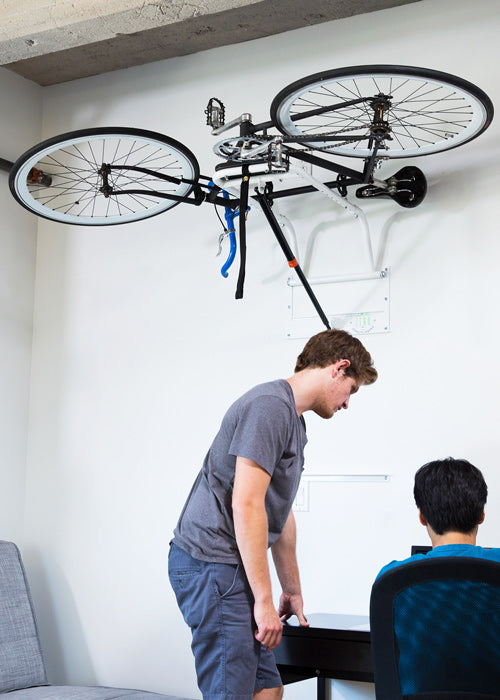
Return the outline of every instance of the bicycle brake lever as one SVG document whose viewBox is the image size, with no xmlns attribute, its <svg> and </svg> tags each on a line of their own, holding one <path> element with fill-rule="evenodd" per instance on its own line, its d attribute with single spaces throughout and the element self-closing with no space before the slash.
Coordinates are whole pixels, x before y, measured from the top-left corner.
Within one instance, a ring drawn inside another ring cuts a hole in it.
<svg viewBox="0 0 500 700">
<path fill-rule="evenodd" d="M 222 250 L 222 244 L 225 238 L 229 235 L 229 231 L 228 230 L 224 230 L 224 232 L 219 235 L 218 242 L 218 250 L 216 256 L 217 257 L 221 256 Z"/>
<path fill-rule="evenodd" d="M 235 217 L 240 213 L 228 207 L 225 207 L 225 217 L 227 225 L 227 233 L 229 237 L 230 245 L 230 250 L 227 258 L 221 269 L 221 273 L 224 278 L 228 278 L 228 269 L 232 264 L 236 255 L 237 244 L 236 243 L 236 236 L 234 222 Z M 229 194 L 223 189 L 222 192 L 224 199 L 229 199 Z"/>
</svg>

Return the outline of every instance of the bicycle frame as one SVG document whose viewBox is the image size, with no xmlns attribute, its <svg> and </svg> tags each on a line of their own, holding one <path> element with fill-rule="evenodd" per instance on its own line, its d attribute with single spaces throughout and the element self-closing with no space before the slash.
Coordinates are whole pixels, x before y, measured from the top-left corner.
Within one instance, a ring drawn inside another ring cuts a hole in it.
<svg viewBox="0 0 500 700">
<path fill-rule="evenodd" d="M 255 194 L 251 197 L 258 202 L 287 260 L 289 267 L 294 269 L 321 320 L 327 329 L 331 328 L 328 319 L 321 306 L 292 250 L 272 209 L 274 199 L 321 191 L 345 208 L 350 210 L 355 216 L 359 216 L 366 229 L 371 261 L 373 267 L 373 255 L 371 249 L 371 244 L 365 218 L 361 209 L 351 204 L 340 195 L 335 193 L 334 189 L 343 189 L 352 184 L 361 184 L 372 181 L 372 162 L 365 164 L 363 171 L 359 172 L 332 162 L 326 159 L 291 149 L 287 149 L 286 154 L 291 158 L 295 157 L 302 162 L 310 163 L 340 174 L 343 179 L 322 184 L 310 175 L 309 179 L 315 184 L 273 191 L 272 182 L 268 182 L 264 190 L 255 189 Z M 227 181 L 240 181 L 241 175 L 226 176 L 225 181 L 221 180 L 217 183 L 222 189 Z M 225 163 L 216 167 L 216 172 L 231 167 L 242 167 L 242 163 Z M 298 174 L 307 179 L 306 175 L 302 169 L 294 169 L 288 163 L 287 170 L 291 168 Z M 236 298 L 241 298 L 242 294 L 241 284 L 237 285 Z M 240 248 L 246 244 L 242 239 L 242 229 L 240 225 Z M 262 175 L 264 181 L 270 174 L 265 171 Z M 249 122 L 245 117 L 246 128 Z M 223 269 L 227 270 L 227 265 Z"/>
<path fill-rule="evenodd" d="M 412 196 L 406 202 L 399 187 L 398 173 L 388 181 L 376 180 L 373 173 L 383 156 L 384 142 L 391 139 L 389 124 L 383 118 L 390 105 L 389 98 L 379 94 L 371 98 L 358 98 L 342 103 L 315 108 L 291 117 L 295 121 L 366 102 L 373 111 L 372 125 L 366 134 L 350 133 L 341 135 L 323 132 L 317 135 L 268 135 L 268 130 L 275 127 L 273 120 L 254 124 L 251 115 L 246 113 L 228 123 L 224 123 L 224 105 L 213 97 L 205 111 L 213 134 L 217 135 L 239 126 L 239 137 L 220 142 L 216 147 L 225 160 L 215 168 L 216 174 L 225 169 L 224 178 L 210 178 L 197 172 L 193 179 L 178 177 L 146 167 L 114 161 L 97 165 L 97 174 L 100 179 L 96 189 L 106 198 L 143 196 L 169 200 L 175 203 L 186 203 L 198 206 L 205 202 L 224 207 L 231 238 L 231 251 L 221 273 L 226 276 L 236 252 L 233 220 L 239 214 L 239 237 L 240 267 L 235 297 L 242 299 L 246 264 L 246 216 L 249 198 L 255 200 L 262 210 L 290 266 L 296 273 L 324 325 L 329 329 L 330 325 L 272 210 L 274 200 L 319 191 L 355 215 L 365 226 L 373 268 L 373 258 L 368 228 L 363 212 L 346 198 L 348 188 L 355 185 L 364 187 L 356 192 L 357 196 L 390 196 L 403 206 L 416 206 L 425 196 L 425 178 L 417 168 L 419 189 L 417 198 L 413 196 L 415 188 L 407 187 Z M 364 157 L 363 169 L 356 170 L 334 161 L 329 153 L 320 155 L 310 152 L 314 150 L 326 151 L 329 143 L 340 146 L 367 141 L 368 157 Z M 120 189 L 116 185 L 117 180 L 112 173 L 139 173 L 148 177 L 175 185 L 188 185 L 187 194 L 176 194 L 158 189 L 136 187 Z M 272 176 L 293 170 L 309 182 L 303 186 L 274 190 Z M 307 175 L 303 167 L 296 166 L 295 161 L 337 174 L 336 179 L 324 182 Z M 26 181 L 51 186 L 51 177 L 32 166 Z M 265 186 L 250 192 L 250 179 L 257 176 L 266 180 Z M 229 192 L 226 184 L 239 183 L 239 193 Z M 348 127 L 347 132 L 354 132 L 359 127 Z M 237 168 L 238 174 L 226 173 Z M 260 169 L 256 172 L 250 169 L 255 167 Z"/>
<path fill-rule="evenodd" d="M 211 126 L 214 120 L 217 125 L 211 132 L 216 136 L 239 125 L 239 138 L 244 146 L 246 138 L 264 139 L 264 143 L 250 149 L 248 155 L 238 160 L 229 158 L 214 168 L 216 172 L 229 169 L 239 169 L 238 174 L 224 176 L 224 182 L 237 181 L 240 185 L 239 197 L 232 195 L 225 190 L 221 181 L 201 175 L 198 181 L 175 178 L 147 168 L 123 165 L 103 165 L 99 172 L 103 181 L 101 189 L 104 196 L 135 195 L 146 195 L 150 194 L 177 202 L 184 202 L 198 206 L 205 202 L 225 207 L 226 212 L 246 211 L 249 197 L 257 201 L 262 210 L 275 237 L 287 260 L 289 266 L 294 269 L 322 322 L 330 330 L 330 323 L 294 254 L 271 208 L 275 199 L 290 197 L 321 191 L 360 218 L 366 229 L 371 259 L 373 263 L 369 234 L 363 212 L 345 199 L 348 187 L 355 185 L 368 185 L 371 189 L 370 196 L 394 196 L 389 184 L 373 177 L 374 170 L 381 158 L 378 154 L 384 138 L 391 138 L 383 130 L 383 109 L 375 110 L 374 123 L 379 131 L 369 137 L 356 135 L 347 136 L 325 135 L 307 137 L 307 142 L 354 142 L 368 139 L 372 152 L 370 158 L 365 158 L 363 170 L 355 170 L 329 159 L 292 146 L 305 140 L 300 138 L 282 136 L 268 137 L 267 131 L 275 125 L 271 121 L 253 124 L 251 115 L 246 113 L 226 124 L 221 124 L 220 115 L 212 110 L 209 103 L 206 112 L 209 116 L 206 122 Z M 337 174 L 336 180 L 277 190 L 269 183 L 262 192 L 256 189 L 254 195 L 249 195 L 249 181 L 252 176 L 270 177 L 272 173 L 291 170 L 293 159 Z M 156 191 L 136 189 L 114 190 L 109 183 L 108 176 L 112 170 L 127 170 L 140 172 L 175 184 L 184 183 L 193 185 L 192 195 L 182 196 Z M 238 300 L 243 297 L 246 257 L 246 216 L 239 216 L 239 231 L 240 267 L 235 296 Z M 343 104 L 319 108 L 294 116 L 296 120 L 347 106 Z M 235 256 L 235 242 L 233 238 L 228 259 L 222 269 L 222 274 L 227 277 L 227 270 Z M 266 166 L 262 172 L 250 173 L 250 166 Z M 363 97 L 349 102 L 354 105 L 365 101 Z M 265 151 L 268 157 L 261 157 Z"/>
<path fill-rule="evenodd" d="M 278 147 L 275 152 L 275 165 L 290 170 L 290 161 L 294 159 L 336 173 L 338 179 L 320 184 L 311 177 L 313 184 L 274 191 L 270 182 L 262 193 L 256 187 L 253 197 L 259 204 L 290 266 L 296 273 L 326 329 L 330 328 L 329 322 L 315 294 L 283 233 L 282 229 L 271 208 L 275 199 L 320 191 L 332 198 L 340 205 L 350 185 L 374 184 L 373 172 L 379 160 L 378 152 L 383 139 L 388 135 L 382 129 L 384 108 L 375 109 L 374 125 L 378 128 L 379 133 L 370 137 L 369 144 L 372 148 L 372 156 L 366 159 L 362 170 L 358 171 L 330 160 L 287 145 L 297 143 L 298 138 L 277 136 L 273 144 Z M 267 135 L 267 130 L 274 126 L 273 122 L 264 122 L 256 125 L 252 123 L 251 115 L 245 114 L 227 124 L 221 123 L 219 108 L 214 113 L 210 101 L 206 111 L 208 125 L 216 124 L 212 131 L 212 135 L 218 135 L 234 127 L 239 125 L 241 139 Z M 246 173 L 250 164 L 265 164 L 268 168 L 262 175 L 272 172 L 272 166 L 269 159 L 256 160 L 255 157 L 265 151 L 269 152 L 273 141 L 252 148 L 248 158 L 242 158 L 242 162 L 235 162 L 230 159 L 216 167 L 216 171 L 246 167 Z M 361 218 L 366 230 L 371 261 L 373 266 L 373 257 L 369 233 L 363 213 L 359 208 L 342 202 L 343 206 Z M 338 108 L 345 108 L 344 104 L 318 108 L 295 116 L 294 119 L 305 118 Z M 316 137 L 308 137 L 308 142 L 321 141 L 346 141 L 345 136 L 323 135 Z M 245 244 L 245 229 L 240 224 L 240 246 L 244 256 Z M 388 185 L 382 181 L 377 181 L 376 185 L 380 193 L 390 190 Z M 226 181 L 241 180 L 242 175 L 226 176 Z M 236 299 L 242 296 L 241 279 L 236 292 Z M 348 104 L 358 104 L 366 101 L 363 97 L 352 101 Z M 347 140 L 352 141 L 359 141 L 361 137 L 352 135 Z M 341 194 L 333 194 L 335 189 Z M 281 148 L 285 144 L 284 154 Z M 284 165 L 283 155 L 287 161 Z"/>
<path fill-rule="evenodd" d="M 129 127 L 97 127 L 78 130 L 50 138 L 28 150 L 13 164 L 8 183 L 16 200 L 29 211 L 51 220 L 78 225 L 110 225 L 135 221 L 154 216 L 182 202 L 198 206 L 205 202 L 224 207 L 231 249 L 221 273 L 225 275 L 236 251 L 234 217 L 239 216 L 240 269 L 236 297 L 243 296 L 248 200 L 254 199 L 262 209 L 291 267 L 296 271 L 324 324 L 330 326 L 295 258 L 271 207 L 277 200 L 318 191 L 352 213 L 365 227 L 373 273 L 376 274 L 366 216 L 347 197 L 348 189 L 354 186 L 357 198 L 390 197 L 403 207 L 416 207 L 426 195 L 426 178 L 418 168 L 406 166 L 384 181 L 373 176 L 382 160 L 434 154 L 465 144 L 479 136 L 490 125 L 494 111 L 492 101 L 480 88 L 457 76 L 425 68 L 393 65 L 367 65 L 326 70 L 295 81 L 278 92 L 270 106 L 271 120 L 254 125 L 251 114 L 245 113 L 225 124 L 225 107 L 217 98 L 211 98 L 206 109 L 207 121 L 215 137 L 237 127 L 239 136 L 218 142 L 214 149 L 223 159 L 213 179 L 199 174 L 199 163 L 188 147 L 165 134 Z M 294 172 L 305 180 L 301 186 L 282 186 L 285 172 Z M 364 159 L 358 170 L 342 164 L 345 157 Z M 305 166 L 317 167 L 324 171 L 320 181 Z M 280 177 L 277 189 L 272 185 L 275 173 Z M 252 177 L 259 177 L 259 186 L 250 185 Z M 293 235 L 290 221 L 283 226 Z M 0 169 L 7 164 L 0 158 Z"/>
</svg>

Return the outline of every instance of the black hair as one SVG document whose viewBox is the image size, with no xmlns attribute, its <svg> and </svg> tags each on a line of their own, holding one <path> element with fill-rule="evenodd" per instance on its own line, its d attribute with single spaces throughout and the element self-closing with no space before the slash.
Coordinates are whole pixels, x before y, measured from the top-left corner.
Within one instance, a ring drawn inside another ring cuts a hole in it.
<svg viewBox="0 0 500 700">
<path fill-rule="evenodd" d="M 480 470 L 466 460 L 450 458 L 427 463 L 418 470 L 415 476 L 414 493 L 415 501 L 423 516 L 436 534 L 442 535 L 448 532 L 459 532 L 465 534 L 471 533 L 480 522 L 487 498 L 487 486 Z"/>
</svg>

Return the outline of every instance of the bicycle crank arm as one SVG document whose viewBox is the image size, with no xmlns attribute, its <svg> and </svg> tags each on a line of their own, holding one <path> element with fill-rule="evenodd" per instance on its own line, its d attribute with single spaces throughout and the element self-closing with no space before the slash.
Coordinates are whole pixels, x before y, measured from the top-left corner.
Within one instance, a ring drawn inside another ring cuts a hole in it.
<svg viewBox="0 0 500 700">
<path fill-rule="evenodd" d="M 222 125 L 216 128 L 212 129 L 212 135 L 218 135 L 234 127 L 242 124 L 246 122 L 251 122 L 252 116 L 248 113 L 244 113 L 226 124 L 222 124 Z"/>
</svg>

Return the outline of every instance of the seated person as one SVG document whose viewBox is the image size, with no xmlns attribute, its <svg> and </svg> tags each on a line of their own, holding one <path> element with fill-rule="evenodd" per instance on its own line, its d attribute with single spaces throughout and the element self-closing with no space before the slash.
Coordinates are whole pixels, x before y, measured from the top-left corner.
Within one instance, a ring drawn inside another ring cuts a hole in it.
<svg viewBox="0 0 500 700">
<path fill-rule="evenodd" d="M 426 554 L 416 554 L 402 561 L 394 561 L 383 567 L 378 576 L 397 566 L 428 557 L 455 556 L 477 557 L 500 562 L 500 548 L 485 549 L 476 545 L 478 527 L 485 519 L 484 507 L 487 499 L 487 487 L 481 471 L 465 460 L 449 458 L 430 462 L 419 469 L 415 475 L 414 494 L 420 521 L 427 529 L 433 548 Z"/>
</svg>

